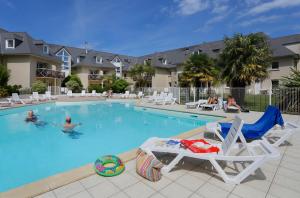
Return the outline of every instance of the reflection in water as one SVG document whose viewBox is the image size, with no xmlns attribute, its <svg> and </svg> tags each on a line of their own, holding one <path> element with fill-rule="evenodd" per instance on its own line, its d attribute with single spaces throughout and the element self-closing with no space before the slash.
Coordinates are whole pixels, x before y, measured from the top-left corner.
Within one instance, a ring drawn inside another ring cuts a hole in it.
<svg viewBox="0 0 300 198">
<path fill-rule="evenodd" d="M 34 125 L 39 128 L 43 128 L 44 127 L 47 125 L 48 125 L 48 123 L 44 121 L 38 121 L 34 122 Z"/>
<path fill-rule="evenodd" d="M 76 131 L 72 130 L 74 131 L 67 132 L 68 136 L 72 139 L 80 139 L 80 138 L 83 134 L 83 133 Z"/>
</svg>

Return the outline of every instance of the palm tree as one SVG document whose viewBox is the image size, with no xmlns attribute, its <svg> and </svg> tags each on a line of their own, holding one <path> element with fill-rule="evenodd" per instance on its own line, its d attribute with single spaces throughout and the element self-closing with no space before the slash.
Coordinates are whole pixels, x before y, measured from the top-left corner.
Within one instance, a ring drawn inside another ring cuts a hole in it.
<svg viewBox="0 0 300 198">
<path fill-rule="evenodd" d="M 180 77 L 180 85 L 183 86 L 188 86 L 199 87 L 203 85 L 203 83 L 205 83 L 207 87 L 209 82 L 214 83 L 218 82 L 218 77 L 219 69 L 216 67 L 215 60 L 211 58 L 206 54 L 193 54 L 184 64 L 184 69 L 182 74 Z"/>
<path fill-rule="evenodd" d="M 140 88 L 142 87 L 146 87 L 151 86 L 150 83 L 151 85 L 152 78 L 155 74 L 155 69 L 147 62 L 148 63 L 144 65 L 140 64 L 137 64 L 132 67 L 129 71 L 129 74 L 136 83 L 135 82 L 135 86 Z"/>
<path fill-rule="evenodd" d="M 243 105 L 244 103 L 245 90 L 245 86 L 249 85 L 253 82 L 257 80 L 261 80 L 267 77 L 268 75 L 267 69 L 271 62 L 271 52 L 266 38 L 264 34 L 258 33 L 250 34 L 245 36 L 241 34 L 237 34 L 230 38 L 226 37 L 224 40 L 225 47 L 220 55 L 219 66 L 224 68 L 222 72 L 221 77 L 224 81 L 230 84 L 231 90 L 231 94 L 236 98 L 237 102 Z M 237 88 L 243 88 L 241 89 L 235 89 Z"/>
</svg>

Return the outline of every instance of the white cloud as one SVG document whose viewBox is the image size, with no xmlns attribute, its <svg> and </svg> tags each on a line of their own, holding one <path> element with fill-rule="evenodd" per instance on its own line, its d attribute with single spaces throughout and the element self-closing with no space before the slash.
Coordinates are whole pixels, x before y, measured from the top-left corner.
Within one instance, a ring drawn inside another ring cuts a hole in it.
<svg viewBox="0 0 300 198">
<path fill-rule="evenodd" d="M 257 5 L 251 9 L 250 10 L 248 13 L 249 14 L 254 15 L 266 12 L 274 9 L 283 8 L 291 7 L 300 5 L 300 0 L 274 0 L 267 2 Z"/>
<path fill-rule="evenodd" d="M 207 0 L 174 0 L 174 2 L 178 3 L 178 7 L 177 14 L 186 16 L 187 15 L 192 15 L 198 12 L 205 10 L 209 7 L 209 1 Z"/>
<path fill-rule="evenodd" d="M 227 11 L 228 11 L 229 7 L 228 3 L 227 5 L 228 1 L 229 0 L 220 0 L 218 1 L 213 1 L 212 12 L 213 13 L 217 14 L 221 14 Z"/>
<path fill-rule="evenodd" d="M 285 17 L 282 15 L 272 15 L 270 16 L 262 16 L 254 18 L 255 19 L 245 20 L 244 22 L 240 23 L 240 25 L 245 27 L 250 26 L 254 24 L 263 23 L 271 23 L 277 21 L 278 21 L 278 19 Z"/>
</svg>

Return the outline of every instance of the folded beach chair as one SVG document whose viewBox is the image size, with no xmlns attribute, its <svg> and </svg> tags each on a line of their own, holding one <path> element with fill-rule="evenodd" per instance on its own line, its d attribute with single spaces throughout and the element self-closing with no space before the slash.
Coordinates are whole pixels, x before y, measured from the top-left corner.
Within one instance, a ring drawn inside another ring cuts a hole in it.
<svg viewBox="0 0 300 198">
<path fill-rule="evenodd" d="M 46 96 L 42 95 L 44 96 L 40 97 L 38 92 L 33 92 L 31 98 L 33 101 L 38 101 L 36 102 L 42 101 L 46 101 L 47 100 Z"/>
<path fill-rule="evenodd" d="M 197 108 L 197 110 L 200 106 L 200 105 L 208 103 L 207 102 L 207 100 L 200 99 L 200 100 L 194 102 L 190 102 L 185 104 L 187 109 L 192 108 Z"/>
<path fill-rule="evenodd" d="M 289 123 L 284 123 L 280 110 L 274 106 L 268 106 L 265 112 L 261 118 L 252 124 L 244 124 L 242 131 L 243 134 L 246 139 L 247 140 L 264 139 L 270 141 L 268 142 L 275 146 L 278 146 L 287 140 L 296 130 L 300 130 L 300 127 L 295 124 Z M 207 130 L 214 133 L 223 141 L 226 137 L 228 133 L 232 123 L 207 123 Z M 276 127 L 276 125 L 280 125 L 280 127 Z"/>
<path fill-rule="evenodd" d="M 212 165 L 215 169 L 220 177 L 227 183 L 238 184 L 250 175 L 254 173 L 255 170 L 259 168 L 265 163 L 270 160 L 278 159 L 280 155 L 279 151 L 274 147 L 270 145 L 267 141 L 263 140 L 257 140 L 247 144 L 242 133 L 241 134 L 241 129 L 243 125 L 243 121 L 238 117 L 236 117 L 230 129 L 229 134 L 221 144 L 217 145 L 213 145 L 212 144 L 213 148 L 217 148 L 218 152 L 197 153 L 188 148 L 183 147 L 182 144 L 182 140 L 174 140 L 158 138 L 151 138 L 146 141 L 140 148 L 149 154 L 155 156 L 154 153 L 165 153 L 178 154 L 168 165 L 165 165 L 162 169 L 162 173 L 165 174 L 172 170 L 178 163 L 181 160 L 185 157 L 193 158 L 203 160 L 208 160 Z M 235 175 L 227 174 L 223 167 L 218 163 L 221 161 L 226 162 L 239 163 L 245 163 L 240 167 L 244 167 L 244 169 L 240 171 Z M 173 143 L 170 145 L 163 142 L 168 142 L 170 141 L 177 142 L 181 142 L 177 144 Z M 241 143 L 237 143 L 238 137 L 241 141 Z M 247 153 L 242 153 L 242 151 L 247 151 Z M 247 162 L 250 165 L 245 166 Z"/>
<path fill-rule="evenodd" d="M 172 93 L 162 93 L 161 96 L 156 99 L 155 104 L 162 104 L 164 105 L 169 104 L 173 104 L 171 105 L 175 104 L 176 100 L 176 98 L 174 98 Z"/>
<path fill-rule="evenodd" d="M 12 93 L 11 101 L 12 103 L 23 104 L 30 104 L 34 101 L 31 99 L 20 99 L 20 98 L 18 94 L 19 93 Z"/>
<path fill-rule="evenodd" d="M 202 110 L 209 109 L 214 111 L 222 109 L 223 105 L 223 99 L 219 98 L 218 101 L 218 103 L 216 104 L 203 104 L 199 106 L 202 107 Z"/>
<path fill-rule="evenodd" d="M 91 96 L 98 96 L 97 92 L 95 91 L 97 90 L 92 90 Z"/>
</svg>

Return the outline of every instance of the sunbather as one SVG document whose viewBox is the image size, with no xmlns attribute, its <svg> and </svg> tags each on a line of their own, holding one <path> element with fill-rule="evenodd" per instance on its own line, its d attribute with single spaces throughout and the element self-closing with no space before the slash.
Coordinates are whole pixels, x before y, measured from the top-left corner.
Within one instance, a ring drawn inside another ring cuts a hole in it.
<svg viewBox="0 0 300 198">
<path fill-rule="evenodd" d="M 233 107 L 231 106 L 238 108 L 239 111 L 241 108 L 236 102 L 234 98 L 235 97 L 233 97 L 230 95 L 229 94 L 227 101 L 227 103 L 224 109 L 225 109 L 226 112 L 228 107 Z"/>
<path fill-rule="evenodd" d="M 218 104 L 218 98 L 216 97 L 209 97 L 208 100 L 208 104 Z"/>
</svg>

